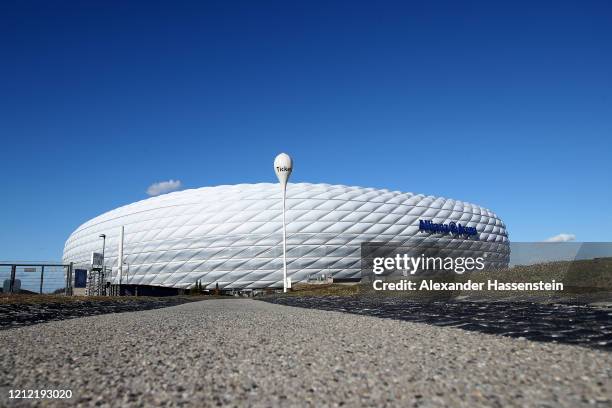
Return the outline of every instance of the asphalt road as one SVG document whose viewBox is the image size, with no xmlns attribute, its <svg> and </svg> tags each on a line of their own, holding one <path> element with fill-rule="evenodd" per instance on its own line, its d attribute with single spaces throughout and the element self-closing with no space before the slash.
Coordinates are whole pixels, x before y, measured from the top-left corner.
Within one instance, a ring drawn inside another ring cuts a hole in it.
<svg viewBox="0 0 612 408">
<path fill-rule="evenodd" d="M 0 406 L 31 406 L 37 400 L 7 400 L 9 389 L 70 389 L 73 399 L 37 401 L 42 405 L 123 406 L 350 406 L 551 406 L 612 406 L 612 353 L 575 346 L 535 342 L 410 322 L 277 305 L 251 300 L 205 300 L 163 309 L 86 317 L 0 331 Z"/>
</svg>

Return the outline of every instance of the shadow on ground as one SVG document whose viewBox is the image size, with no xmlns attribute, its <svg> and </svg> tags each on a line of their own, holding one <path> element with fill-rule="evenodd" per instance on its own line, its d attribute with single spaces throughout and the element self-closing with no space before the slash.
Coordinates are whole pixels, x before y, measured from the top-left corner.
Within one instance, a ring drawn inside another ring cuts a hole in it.
<svg viewBox="0 0 612 408">
<path fill-rule="evenodd" d="M 597 348 L 612 351 L 612 308 L 599 308 L 582 305 L 554 304 L 545 304 L 529 302 L 511 302 L 507 301 L 489 302 L 449 301 L 417 301 L 398 298 L 376 298 L 345 296 L 280 296 L 261 299 L 276 304 L 357 314 L 444 326 L 454 327 L 467 330 L 544 342 L 556 342 Z"/>
</svg>

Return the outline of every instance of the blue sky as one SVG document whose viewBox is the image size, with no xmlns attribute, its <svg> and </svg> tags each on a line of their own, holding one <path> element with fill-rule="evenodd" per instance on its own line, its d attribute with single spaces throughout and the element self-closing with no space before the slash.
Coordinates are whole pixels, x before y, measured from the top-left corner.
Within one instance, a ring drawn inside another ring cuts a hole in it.
<svg viewBox="0 0 612 408">
<path fill-rule="evenodd" d="M 561 233 L 574 234 L 579 241 L 612 241 L 612 141 L 612 7 L 608 1 L 542 2 L 247 2 L 52 2 L 6 1 L 0 5 L 0 118 L 2 193 L 0 201 L 0 259 L 58 260 L 69 232 L 88 219 L 110 209 L 147 197 L 147 187 L 156 182 L 179 179 L 185 188 L 244 182 L 275 182 L 271 160 L 283 150 L 296 159 L 292 181 L 323 182 L 376 187 L 452 197 L 489 207 L 505 220 L 513 241 L 539 241 Z"/>
</svg>

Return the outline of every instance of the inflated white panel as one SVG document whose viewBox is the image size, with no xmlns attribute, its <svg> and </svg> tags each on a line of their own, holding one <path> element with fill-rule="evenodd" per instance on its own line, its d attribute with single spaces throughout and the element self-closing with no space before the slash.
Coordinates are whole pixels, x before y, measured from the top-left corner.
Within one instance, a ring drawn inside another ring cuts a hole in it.
<svg viewBox="0 0 612 408">
<path fill-rule="evenodd" d="M 244 184 L 228 186 L 207 187 L 176 192 L 126 205 L 101 215 L 85 223 L 70 235 L 64 247 L 64 262 L 86 265 L 93 251 L 100 252 L 102 241 L 98 235 L 106 234 L 106 265 L 116 267 L 119 227 L 125 225 L 124 261 L 129 274 L 123 283 L 188 288 L 198 281 L 213 288 L 218 282 L 220 288 L 254 288 L 282 286 L 282 265 L 281 194 L 279 184 Z M 295 282 L 304 281 L 311 275 L 324 273 L 338 279 L 355 279 L 360 277 L 360 247 L 362 242 L 429 242 L 452 251 L 456 256 L 480 256 L 486 254 L 487 263 L 492 266 L 506 266 L 509 259 L 509 243 L 505 225 L 493 212 L 478 206 L 450 199 L 384 190 L 336 185 L 299 183 L 287 185 L 288 276 Z M 461 222 L 464 226 L 476 227 L 479 233 L 478 239 L 419 232 L 419 219 L 426 219 L 438 223 Z"/>
</svg>

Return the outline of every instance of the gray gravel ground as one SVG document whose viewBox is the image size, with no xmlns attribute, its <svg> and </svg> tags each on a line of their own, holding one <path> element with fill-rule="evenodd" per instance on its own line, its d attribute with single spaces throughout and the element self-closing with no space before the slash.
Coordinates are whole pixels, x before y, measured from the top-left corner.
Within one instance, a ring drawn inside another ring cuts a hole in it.
<svg viewBox="0 0 612 408">
<path fill-rule="evenodd" d="M 163 309 L 86 317 L 0 331 L 0 405 L 33 405 L 33 400 L 7 401 L 8 389 L 72 389 L 72 400 L 44 401 L 44 405 L 121 406 L 359 406 L 451 406 L 462 407 L 485 406 L 612 406 L 612 353 L 573 346 L 527 341 L 423 324 L 317 310 L 288 307 L 251 300 L 227 300 L 202 301 Z"/>
<path fill-rule="evenodd" d="M 30 303 L 18 301 L 14 302 L 0 303 L 0 330 L 58 320 L 63 320 L 78 317 L 90 316 L 109 313 L 118 313 L 152 309 L 173 306 L 197 300 L 192 296 L 182 296 L 180 297 L 128 297 L 96 299 L 65 297 L 68 301 L 57 301 L 58 298 L 46 301 L 44 297 L 39 301 Z M 31 300 L 38 300 L 35 295 Z"/>
</svg>

